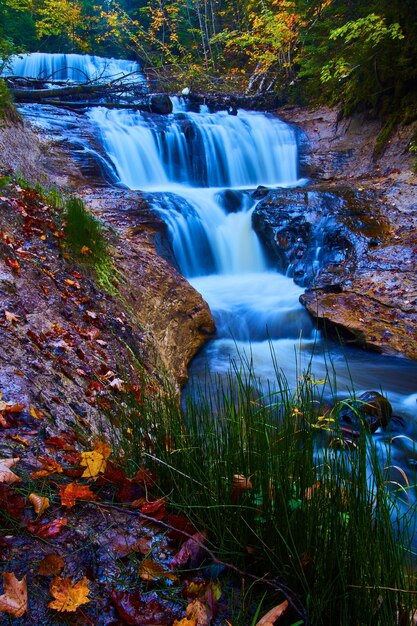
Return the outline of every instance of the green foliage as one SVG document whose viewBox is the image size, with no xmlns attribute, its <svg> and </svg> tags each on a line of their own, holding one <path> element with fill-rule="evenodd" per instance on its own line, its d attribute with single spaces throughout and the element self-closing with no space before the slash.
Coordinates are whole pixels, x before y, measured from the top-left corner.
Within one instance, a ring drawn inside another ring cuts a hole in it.
<svg viewBox="0 0 417 626">
<path fill-rule="evenodd" d="M 144 386 L 141 394 L 125 394 L 113 421 L 118 421 L 115 437 L 132 474 L 143 464 L 157 473 L 162 495 L 168 494 L 169 502 L 193 521 L 197 529 L 209 531 L 209 547 L 221 560 L 238 566 L 260 580 L 258 602 L 265 592 L 265 579 L 277 583 L 268 588 L 268 600 L 273 605 L 281 601 L 280 587 L 293 599 L 302 617 L 308 616 L 309 622 L 318 626 L 377 624 L 385 626 L 396 626 L 399 607 L 407 614 L 412 605 L 414 579 L 409 550 L 412 531 L 407 527 L 411 511 L 407 496 L 408 484 L 398 490 L 389 490 L 390 447 L 377 451 L 371 435 L 364 429 L 358 440 L 353 441 L 338 429 L 338 415 L 342 404 L 337 403 L 330 413 L 325 407 L 323 381 L 315 381 L 309 373 L 299 379 L 295 391 L 279 373 L 276 390 L 263 395 L 253 372 L 236 371 L 230 372 L 228 389 L 217 382 L 210 388 L 196 391 L 194 399 L 188 398 L 182 412 L 167 388 L 164 397 Z M 242 624 L 252 623 L 249 615 L 242 616 Z"/>
<path fill-rule="evenodd" d="M 7 120 L 15 122 L 18 122 L 20 119 L 14 105 L 13 99 L 9 90 L 4 80 L 0 79 L 0 122 Z"/>
</svg>

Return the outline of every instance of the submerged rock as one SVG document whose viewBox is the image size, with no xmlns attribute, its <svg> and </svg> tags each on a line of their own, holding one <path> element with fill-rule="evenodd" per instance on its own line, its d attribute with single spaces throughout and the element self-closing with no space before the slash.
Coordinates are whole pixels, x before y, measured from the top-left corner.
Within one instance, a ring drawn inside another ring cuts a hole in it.
<svg viewBox="0 0 417 626">
<path fill-rule="evenodd" d="M 373 434 L 379 427 L 386 428 L 388 425 L 392 416 L 392 408 L 390 402 L 382 395 L 378 392 L 374 391 L 367 391 L 362 394 L 355 400 L 346 403 L 340 411 L 339 415 L 342 426 L 348 425 L 348 430 L 359 431 L 364 427 L 368 429 Z"/>
</svg>

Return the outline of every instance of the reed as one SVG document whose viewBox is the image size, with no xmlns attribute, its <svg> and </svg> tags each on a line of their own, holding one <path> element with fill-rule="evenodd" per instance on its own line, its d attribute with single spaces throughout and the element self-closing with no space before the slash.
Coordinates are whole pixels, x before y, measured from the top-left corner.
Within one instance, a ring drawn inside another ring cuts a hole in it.
<svg viewBox="0 0 417 626">
<path fill-rule="evenodd" d="M 389 445 L 379 450 L 365 426 L 357 440 L 346 438 L 339 428 L 338 417 L 341 404 L 336 401 L 332 409 L 325 402 L 324 381 L 315 381 L 310 372 L 299 377 L 294 389 L 278 370 L 276 384 L 265 394 L 251 369 L 234 367 L 226 385 L 214 380 L 188 394 L 182 409 L 167 389 L 161 396 L 144 389 L 141 402 L 126 393 L 119 411 L 119 444 L 132 473 L 142 464 L 155 471 L 162 494 L 168 494 L 171 506 L 186 514 L 199 530 L 208 531 L 210 547 L 221 560 L 232 563 L 260 579 L 264 577 L 286 588 L 304 616 L 304 623 L 319 625 L 398 625 L 400 613 L 406 625 L 415 602 L 415 580 L 411 555 L 411 522 L 413 513 L 404 494 L 412 487 L 389 489 L 386 468 L 392 464 Z M 263 608 L 280 600 L 279 594 L 271 591 L 263 603 Z M 266 591 L 261 582 L 257 587 L 258 603 Z M 251 617 L 247 614 L 238 616 L 241 624 L 251 623 Z"/>
</svg>

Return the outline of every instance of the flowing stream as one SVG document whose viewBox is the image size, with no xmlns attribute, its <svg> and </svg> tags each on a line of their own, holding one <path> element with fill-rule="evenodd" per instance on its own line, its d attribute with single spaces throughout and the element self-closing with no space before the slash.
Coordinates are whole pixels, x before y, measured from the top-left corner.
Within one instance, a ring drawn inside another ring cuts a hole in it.
<svg viewBox="0 0 417 626">
<path fill-rule="evenodd" d="M 129 189 L 140 189 L 168 225 L 172 249 L 177 263 L 183 274 L 208 302 L 217 326 L 217 335 L 195 359 L 191 369 L 191 376 L 204 376 L 206 372 L 221 374 L 228 370 L 231 360 L 243 355 L 252 363 L 257 375 L 264 381 L 274 377 L 273 350 L 276 361 L 291 383 L 311 364 L 315 378 L 324 378 L 329 367 L 336 370 L 338 394 L 347 396 L 347 391 L 384 390 L 401 420 L 393 428 L 417 440 L 417 364 L 404 359 L 384 357 L 351 348 L 342 350 L 338 345 L 324 345 L 309 316 L 298 301 L 302 291 L 289 277 L 279 274 L 269 266 L 261 245 L 252 227 L 251 218 L 257 201 L 253 192 L 259 185 L 270 187 L 289 187 L 307 183 L 299 179 L 296 135 L 291 127 L 270 115 L 239 110 L 237 116 L 222 112 L 210 113 L 204 105 L 199 112 L 189 112 L 181 99 L 174 99 L 174 112 L 168 116 L 158 116 L 126 110 L 89 109 L 86 114 L 87 121 L 96 134 L 118 182 Z M 400 465 L 414 466 L 417 460 L 413 442 L 404 438 L 397 442 L 394 456 L 400 457 Z M 29 117 L 48 128 L 53 127 L 51 107 L 25 108 Z M 82 143 L 81 134 L 75 123 L 69 133 Z"/>
</svg>

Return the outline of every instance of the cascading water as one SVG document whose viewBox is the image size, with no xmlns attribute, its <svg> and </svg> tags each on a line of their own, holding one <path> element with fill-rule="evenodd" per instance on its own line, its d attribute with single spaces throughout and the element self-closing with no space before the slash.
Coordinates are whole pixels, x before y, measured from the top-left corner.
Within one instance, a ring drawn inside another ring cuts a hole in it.
<svg viewBox="0 0 417 626">
<path fill-rule="evenodd" d="M 37 52 L 27 54 L 15 55 L 11 58 L 2 75 L 14 75 L 49 80 L 67 80 L 75 82 L 82 82 L 100 80 L 118 79 L 130 75 L 130 80 L 134 80 L 133 74 L 142 83 L 145 79 L 140 73 L 140 66 L 134 61 L 111 59 L 92 55 L 70 54 L 63 54 L 59 53 L 53 54 Z"/>
<path fill-rule="evenodd" d="M 241 111 L 238 116 L 231 116 L 226 112 L 214 113 L 187 113 L 183 111 L 161 120 L 142 114 L 96 109 L 89 114 L 91 121 L 100 127 L 104 144 L 119 174 L 121 182 L 129 187 L 155 191 L 149 199 L 169 226 L 174 255 L 182 272 L 210 304 L 216 323 L 219 338 L 237 341 L 264 341 L 268 338 L 298 337 L 301 329 L 309 336 L 312 331 L 312 324 L 298 300 L 302 290 L 275 272 L 270 271 L 257 237 L 252 228 L 251 219 L 256 203 L 248 190 L 261 184 L 287 186 L 297 184 L 297 147 L 293 131 L 274 117 Z"/>
<path fill-rule="evenodd" d="M 272 344 L 278 364 L 292 381 L 308 363 L 314 347 L 313 369 L 317 377 L 323 378 L 329 363 L 325 349 L 313 331 L 311 322 L 298 300 L 302 291 L 292 280 L 269 269 L 258 240 L 251 227 L 251 217 L 256 204 L 253 191 L 258 185 L 291 186 L 297 183 L 297 147 L 293 130 L 272 116 L 241 111 L 235 117 L 224 112 L 210 114 L 205 106 L 198 113 L 188 112 L 182 99 L 174 99 L 174 113 L 168 116 L 158 116 L 130 111 L 109 111 L 103 108 L 92 108 L 81 120 L 51 107 L 30 104 L 24 111 L 32 120 L 53 134 L 58 133 L 73 144 L 81 144 L 84 153 L 97 154 L 97 141 L 89 145 L 88 132 L 94 132 L 103 146 L 99 156 L 108 160 L 122 186 L 145 191 L 149 200 L 168 224 L 174 254 L 181 271 L 203 295 L 210 305 L 218 328 L 218 338 L 209 344 L 194 362 L 193 371 L 221 373 L 228 369 L 231 356 L 248 351 L 256 373 L 262 378 L 274 378 L 270 349 Z M 341 350 L 334 346 L 332 352 L 340 393 L 355 386 L 357 391 L 381 388 L 387 392 L 394 409 L 409 417 L 407 428 L 411 436 L 416 403 L 415 392 L 416 366 L 408 361 L 378 356 L 357 350 Z M 317 250 L 315 262 L 319 264 L 322 251 Z M 350 370 L 346 365 L 345 354 L 350 364 Z"/>
</svg>

